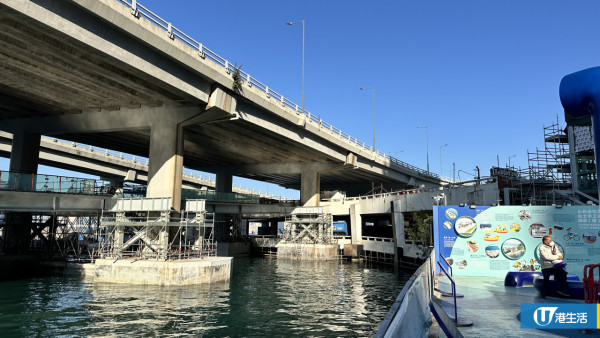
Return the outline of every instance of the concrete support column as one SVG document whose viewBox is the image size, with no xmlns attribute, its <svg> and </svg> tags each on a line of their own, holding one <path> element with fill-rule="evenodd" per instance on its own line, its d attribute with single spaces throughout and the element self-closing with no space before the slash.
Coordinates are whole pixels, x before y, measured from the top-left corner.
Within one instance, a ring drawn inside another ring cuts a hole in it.
<svg viewBox="0 0 600 338">
<path fill-rule="evenodd" d="M 401 259 L 402 259 L 401 254 L 403 255 L 403 248 L 401 247 L 399 248 L 400 243 L 405 244 L 404 237 L 404 217 L 403 213 L 396 211 L 394 207 L 394 202 L 391 202 L 392 227 L 393 233 L 394 251 L 395 249 L 394 258 L 394 264 L 396 267 Z"/>
<path fill-rule="evenodd" d="M 29 247 L 31 239 L 32 215 L 31 213 L 14 212 L 7 214 L 7 218 L 6 223 L 3 228 L 4 244 L 3 252 L 9 254 L 26 252 Z"/>
<path fill-rule="evenodd" d="M 181 203 L 182 176 L 183 162 L 183 129 L 174 122 L 168 121 L 158 121 L 152 124 L 151 129 L 150 150 L 148 176 L 148 186 L 146 197 L 172 197 L 172 208 L 180 211 Z"/>
<path fill-rule="evenodd" d="M 215 188 L 216 192 L 231 193 L 233 188 L 233 182 L 232 178 L 233 178 L 232 174 L 222 173 L 217 173 L 216 176 L 215 184 Z"/>
<path fill-rule="evenodd" d="M 362 244 L 362 220 L 360 212 L 360 204 L 354 204 L 350 206 L 350 216 L 351 238 L 352 244 Z"/>
<path fill-rule="evenodd" d="M 9 185 L 12 189 L 20 191 L 32 191 L 35 189 L 32 185 L 33 180 L 30 174 L 36 174 L 39 162 L 40 136 L 39 134 L 33 134 L 22 131 L 13 134 L 13 139 L 9 167 L 9 171 L 21 174 L 14 174 L 9 176 Z"/>
<path fill-rule="evenodd" d="M 11 171 L 32 174 L 38 173 L 37 172 L 39 161 L 39 155 L 41 135 L 29 133 L 24 131 L 13 133 L 13 137 L 9 169 Z"/>
<path fill-rule="evenodd" d="M 300 201 L 303 206 L 319 206 L 320 198 L 320 174 L 317 170 L 310 168 L 303 168 L 301 171 L 301 182 L 300 197 Z"/>
</svg>

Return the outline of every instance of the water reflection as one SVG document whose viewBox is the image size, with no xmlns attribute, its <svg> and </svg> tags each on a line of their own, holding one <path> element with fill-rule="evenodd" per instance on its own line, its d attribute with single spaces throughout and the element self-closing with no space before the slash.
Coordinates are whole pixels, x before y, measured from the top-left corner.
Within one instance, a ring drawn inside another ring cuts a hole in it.
<svg viewBox="0 0 600 338">
<path fill-rule="evenodd" d="M 230 290 L 229 283 L 219 283 L 208 286 L 167 287 L 105 284 L 95 284 L 90 286 L 93 298 L 87 305 L 87 309 L 92 317 L 89 335 L 111 335 L 135 332 L 140 335 L 181 334 L 201 335 L 221 327 L 217 325 L 218 317 L 230 312 L 228 301 Z"/>
<path fill-rule="evenodd" d="M 372 336 L 410 274 L 368 267 L 358 263 L 318 262 L 288 260 L 235 258 L 231 282 L 204 286 L 168 287 L 110 284 L 91 284 L 73 276 L 50 277 L 0 283 L 0 336 L 159 336 L 207 336 L 211 337 L 262 336 Z"/>
</svg>

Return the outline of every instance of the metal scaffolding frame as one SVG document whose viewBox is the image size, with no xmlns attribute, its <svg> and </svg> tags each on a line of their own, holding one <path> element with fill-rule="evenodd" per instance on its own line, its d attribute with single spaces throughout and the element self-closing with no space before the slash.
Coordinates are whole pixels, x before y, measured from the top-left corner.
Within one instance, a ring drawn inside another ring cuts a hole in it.
<svg viewBox="0 0 600 338">
<path fill-rule="evenodd" d="M 143 259 L 154 259 L 167 260 L 197 258 L 217 255 L 217 244 L 214 240 L 214 214 L 205 212 L 205 200 L 186 200 L 186 208 L 181 214 L 169 209 L 170 202 L 164 199 L 133 198 L 135 199 L 120 199 L 115 208 L 109 211 L 104 211 L 101 218 L 99 235 L 102 240 L 102 244 L 98 252 L 98 257 L 118 259 L 128 257 Z"/>
<path fill-rule="evenodd" d="M 560 127 L 557 116 L 557 121 L 549 126 L 544 126 L 544 149 L 538 149 L 537 147 L 535 152 L 528 152 L 528 160 L 531 178 L 536 179 L 546 179 L 553 182 L 558 185 L 571 185 L 571 180 L 570 157 L 568 137 L 563 127 Z"/>
<path fill-rule="evenodd" d="M 332 215 L 324 212 L 323 207 L 298 207 L 292 211 L 290 215 L 286 217 L 284 224 L 284 237 L 283 242 L 300 244 L 304 243 L 321 244 L 329 244 L 334 242 L 333 235 L 333 220 Z"/>
<path fill-rule="evenodd" d="M 19 249 L 43 254 L 50 260 L 67 260 L 73 262 L 91 262 L 94 252 L 98 252 L 98 236 L 97 232 L 99 227 L 100 213 L 90 212 L 80 212 L 76 214 L 72 212 L 9 212 L 4 214 L 0 223 L 0 252 L 3 252 L 7 243 L 4 239 L 4 235 L 11 231 L 9 228 L 11 223 L 20 228 L 29 223 L 29 229 L 23 233 L 16 235 L 20 242 Z"/>
<path fill-rule="evenodd" d="M 513 199 L 510 200 L 518 204 L 545 205 L 574 203 L 579 201 L 573 196 L 572 187 L 572 178 L 571 173 L 569 140 L 564 128 L 559 124 L 558 115 L 556 121 L 549 126 L 543 126 L 544 140 L 544 149 L 537 148 L 532 152 L 528 151 L 528 167 L 523 169 L 512 168 L 506 168 L 519 174 L 511 179 L 512 192 Z"/>
</svg>

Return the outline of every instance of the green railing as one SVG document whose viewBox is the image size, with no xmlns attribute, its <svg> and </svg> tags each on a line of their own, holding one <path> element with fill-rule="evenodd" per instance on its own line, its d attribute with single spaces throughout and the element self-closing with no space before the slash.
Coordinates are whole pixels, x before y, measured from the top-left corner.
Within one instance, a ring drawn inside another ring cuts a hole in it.
<svg viewBox="0 0 600 338">
<path fill-rule="evenodd" d="M 202 190 L 182 189 L 182 199 L 186 200 L 189 199 L 203 199 L 208 201 L 229 202 L 257 203 L 260 201 L 260 196 L 252 194 L 230 193 L 218 192 L 206 190 Z"/>
<path fill-rule="evenodd" d="M 29 174 L 0 171 L 0 190 L 9 191 L 38 192 L 96 195 L 103 195 L 108 194 L 108 189 L 105 189 L 105 182 L 100 180 L 40 174 Z"/>
</svg>

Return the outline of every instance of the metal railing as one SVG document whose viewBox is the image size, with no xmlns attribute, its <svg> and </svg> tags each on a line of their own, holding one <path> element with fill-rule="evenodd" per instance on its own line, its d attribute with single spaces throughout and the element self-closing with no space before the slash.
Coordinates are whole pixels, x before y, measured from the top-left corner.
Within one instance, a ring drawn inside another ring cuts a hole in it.
<svg viewBox="0 0 600 338">
<path fill-rule="evenodd" d="M 9 191 L 36 192 L 45 192 L 73 194 L 96 195 L 109 195 L 109 190 L 105 181 L 100 180 L 51 175 L 35 174 L 29 174 L 14 172 L 0 171 L 0 190 Z"/>
<path fill-rule="evenodd" d="M 116 0 L 130 9 L 131 14 L 138 18 L 142 17 L 164 30 L 167 35 L 170 39 L 180 41 L 198 52 L 198 57 L 204 60 L 209 59 L 219 66 L 224 68 L 228 75 L 234 72 L 239 72 L 242 81 L 249 87 L 255 87 L 259 90 L 265 93 L 266 96 L 280 102 L 282 106 L 294 110 L 297 115 L 303 114 L 309 122 L 319 125 L 319 129 L 327 130 L 336 135 L 362 148 L 372 152 L 400 166 L 417 172 L 422 175 L 436 178 L 440 178 L 437 174 L 421 169 L 397 159 L 382 152 L 323 121 L 320 117 L 316 116 L 305 110 L 303 112 L 301 107 L 266 85 L 260 82 L 249 74 L 241 70 L 224 58 L 207 48 L 202 44 L 180 30 L 173 26 L 171 22 L 166 21 L 142 5 L 136 0 Z"/>
<path fill-rule="evenodd" d="M 383 237 L 376 237 L 366 236 L 362 236 L 362 240 L 365 241 L 384 242 L 393 242 L 393 238 Z"/>
<path fill-rule="evenodd" d="M 248 194 L 232 193 L 220 192 L 204 190 L 200 190 L 182 189 L 182 199 L 200 199 L 208 201 L 226 202 L 249 203 L 254 203 L 258 204 L 260 200 L 260 195 Z"/>
</svg>

